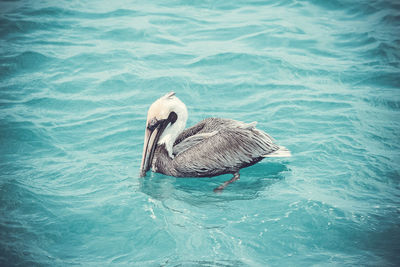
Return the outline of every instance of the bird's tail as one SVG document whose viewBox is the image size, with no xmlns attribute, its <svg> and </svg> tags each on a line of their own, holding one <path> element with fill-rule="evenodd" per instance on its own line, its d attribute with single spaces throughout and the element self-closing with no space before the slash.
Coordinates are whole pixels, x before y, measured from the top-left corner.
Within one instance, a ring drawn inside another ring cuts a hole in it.
<svg viewBox="0 0 400 267">
<path fill-rule="evenodd" d="M 271 153 L 264 155 L 262 156 L 265 157 L 291 157 L 291 153 L 290 150 L 289 150 L 285 147 L 284 146 L 280 146 L 279 149 Z"/>
</svg>

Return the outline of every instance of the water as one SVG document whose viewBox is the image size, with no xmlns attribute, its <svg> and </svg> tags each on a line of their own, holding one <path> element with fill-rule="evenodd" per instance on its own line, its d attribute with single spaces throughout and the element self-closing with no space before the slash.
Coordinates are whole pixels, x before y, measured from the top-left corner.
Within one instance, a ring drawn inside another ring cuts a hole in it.
<svg viewBox="0 0 400 267">
<path fill-rule="evenodd" d="M 127 265 L 132 266 L 282 266 L 337 265 L 398 266 L 400 262 L 400 134 L 400 5 L 398 1 L 294 1 L 136 1 L 30 1 L 0 2 L 0 265 L 9 266 Z M 221 195 L 211 190 L 231 177 L 226 175 L 209 179 L 182 179 L 149 173 L 145 179 L 138 178 L 147 108 L 155 99 L 172 90 L 187 104 L 189 115 L 188 126 L 210 116 L 231 118 L 248 122 L 255 121 L 281 144 L 291 149 L 294 157 L 287 159 L 268 159 L 241 171 L 241 179 L 228 187 Z"/>
</svg>

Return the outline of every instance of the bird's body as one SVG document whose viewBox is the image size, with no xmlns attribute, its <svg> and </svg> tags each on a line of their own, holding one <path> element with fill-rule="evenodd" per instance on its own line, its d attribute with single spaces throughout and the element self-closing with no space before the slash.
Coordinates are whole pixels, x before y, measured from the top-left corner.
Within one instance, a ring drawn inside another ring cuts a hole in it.
<svg viewBox="0 0 400 267">
<path fill-rule="evenodd" d="M 173 93 L 169 93 L 155 102 L 149 109 L 141 169 L 143 177 L 150 167 L 155 172 L 177 177 L 209 177 L 228 173 L 235 174 L 237 180 L 239 170 L 252 165 L 260 161 L 265 157 L 275 157 L 290 156 L 290 152 L 284 147 L 275 144 L 273 139 L 266 133 L 255 128 L 256 122 L 248 124 L 236 120 L 216 118 L 208 118 L 187 129 L 184 129 L 187 117 L 186 107 Z"/>
</svg>

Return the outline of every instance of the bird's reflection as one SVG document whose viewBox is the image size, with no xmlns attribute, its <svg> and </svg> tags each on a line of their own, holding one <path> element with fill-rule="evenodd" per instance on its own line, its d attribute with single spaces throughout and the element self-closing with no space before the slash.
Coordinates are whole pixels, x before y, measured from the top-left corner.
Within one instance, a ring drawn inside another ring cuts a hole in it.
<svg viewBox="0 0 400 267">
<path fill-rule="evenodd" d="M 139 178 L 139 190 L 154 199 L 160 200 L 173 199 L 190 202 L 196 205 L 200 205 L 204 203 L 252 199 L 257 198 L 258 195 L 268 189 L 272 184 L 276 183 L 285 178 L 285 174 L 289 169 L 286 164 L 279 162 L 265 162 L 242 170 L 242 176 L 239 180 L 231 184 L 220 193 L 216 193 L 212 190 L 231 177 L 231 174 L 208 178 L 178 178 L 150 172 L 147 177 Z"/>
</svg>

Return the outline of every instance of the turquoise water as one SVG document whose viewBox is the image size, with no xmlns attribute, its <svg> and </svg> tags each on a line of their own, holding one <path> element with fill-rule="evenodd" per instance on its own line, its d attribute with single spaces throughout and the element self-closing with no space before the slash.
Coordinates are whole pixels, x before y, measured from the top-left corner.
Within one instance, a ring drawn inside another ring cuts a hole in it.
<svg viewBox="0 0 400 267">
<path fill-rule="evenodd" d="M 109 266 L 282 266 L 337 265 L 398 266 L 400 261 L 400 3 L 396 1 L 320 1 L 316 0 L 248 1 L 89 1 L 26 1 L 0 2 L 0 265 L 9 266 Z M 231 176 L 197 179 L 182 179 L 151 173 L 143 179 L 138 178 L 147 108 L 154 100 L 172 90 L 187 105 L 189 113 L 188 127 L 209 116 L 232 118 L 247 122 L 258 121 L 258 128 L 265 130 L 294 153 L 291 159 L 268 159 L 241 171 L 241 179 L 217 195 L 212 190 Z"/>
</svg>

